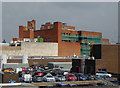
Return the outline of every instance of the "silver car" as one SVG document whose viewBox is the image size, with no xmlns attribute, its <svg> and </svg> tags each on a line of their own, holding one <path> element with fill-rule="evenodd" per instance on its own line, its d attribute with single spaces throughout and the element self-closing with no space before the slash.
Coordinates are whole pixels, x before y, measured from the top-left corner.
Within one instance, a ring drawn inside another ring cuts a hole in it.
<svg viewBox="0 0 120 88">
<path fill-rule="evenodd" d="M 54 77 L 50 74 L 48 74 L 44 76 L 43 79 L 44 82 L 55 82 L 56 81 L 55 78 L 56 77 Z"/>
<path fill-rule="evenodd" d="M 65 81 L 65 79 L 66 81 L 65 76 L 61 75 L 58 75 L 55 77 L 56 81 Z"/>
<path fill-rule="evenodd" d="M 34 82 L 42 82 L 42 78 L 43 80 L 42 76 L 38 75 L 35 75 L 32 80 Z"/>
</svg>

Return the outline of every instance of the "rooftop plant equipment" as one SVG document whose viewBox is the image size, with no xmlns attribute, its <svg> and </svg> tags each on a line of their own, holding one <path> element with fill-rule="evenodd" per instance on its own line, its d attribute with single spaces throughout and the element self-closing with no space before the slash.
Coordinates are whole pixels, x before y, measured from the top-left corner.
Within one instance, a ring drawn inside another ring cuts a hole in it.
<svg viewBox="0 0 120 88">
<path fill-rule="evenodd" d="M 42 38 L 38 38 L 37 42 L 43 42 L 45 40 Z"/>
</svg>

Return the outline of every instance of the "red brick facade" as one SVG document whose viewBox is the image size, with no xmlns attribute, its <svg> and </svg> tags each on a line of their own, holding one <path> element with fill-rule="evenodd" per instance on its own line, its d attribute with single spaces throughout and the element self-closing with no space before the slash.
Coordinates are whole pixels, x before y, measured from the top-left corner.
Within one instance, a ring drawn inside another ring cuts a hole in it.
<svg viewBox="0 0 120 88">
<path fill-rule="evenodd" d="M 21 41 L 21 38 L 36 38 L 41 37 L 43 38 L 45 42 L 58 42 L 58 56 L 72 56 L 75 52 L 75 54 L 80 56 L 81 54 L 81 43 L 85 42 L 82 39 L 78 42 L 80 43 L 78 43 L 73 40 L 66 40 L 67 42 L 62 41 L 62 34 L 71 35 L 80 35 L 85 37 L 83 38 L 87 38 L 87 36 L 93 36 L 93 37 L 95 36 L 102 37 L 102 33 L 95 32 L 81 31 L 75 31 L 75 27 L 73 26 L 68 26 L 64 23 L 60 22 L 54 22 L 53 24 L 49 22 L 45 23 L 47 24 L 41 25 L 41 26 L 40 30 L 35 30 L 36 26 L 35 28 L 35 20 L 31 20 L 33 21 L 28 21 L 28 25 L 27 27 L 21 26 L 19 26 L 19 37 L 18 41 L 20 39 Z M 109 42 L 109 40 L 107 39 L 103 39 L 104 42 Z M 18 39 L 13 39 L 13 41 L 16 40 Z"/>
</svg>

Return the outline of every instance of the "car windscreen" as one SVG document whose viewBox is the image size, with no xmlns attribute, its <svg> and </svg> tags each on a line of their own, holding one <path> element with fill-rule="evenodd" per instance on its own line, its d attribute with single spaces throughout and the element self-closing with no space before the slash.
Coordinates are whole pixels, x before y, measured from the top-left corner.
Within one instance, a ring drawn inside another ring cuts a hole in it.
<svg viewBox="0 0 120 88">
<path fill-rule="evenodd" d="M 75 77 L 75 75 L 68 75 L 71 77 Z"/>
<path fill-rule="evenodd" d="M 95 72 L 98 73 L 107 73 L 105 72 Z"/>
<path fill-rule="evenodd" d="M 82 74 L 78 74 L 78 76 L 83 76 L 81 77 L 85 76 Z"/>
<path fill-rule="evenodd" d="M 47 76 L 45 77 L 53 77 L 49 75 Z"/>
<path fill-rule="evenodd" d="M 58 75 L 60 76 L 56 76 L 59 77 L 64 77 L 62 75 Z"/>
<path fill-rule="evenodd" d="M 35 76 L 38 77 L 43 77 L 41 76 Z"/>
</svg>

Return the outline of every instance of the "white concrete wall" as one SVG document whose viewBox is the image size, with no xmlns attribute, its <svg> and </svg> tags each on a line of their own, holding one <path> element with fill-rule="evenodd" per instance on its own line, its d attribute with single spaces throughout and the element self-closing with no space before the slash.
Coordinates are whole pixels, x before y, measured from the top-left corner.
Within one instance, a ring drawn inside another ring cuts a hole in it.
<svg viewBox="0 0 120 88">
<path fill-rule="evenodd" d="M 2 49 L 2 54 L 5 54 L 9 56 L 21 56 L 27 54 L 25 55 L 32 56 L 58 56 L 58 43 L 49 43 L 45 42 L 47 43 L 43 42 L 23 42 L 25 43 L 21 43 L 21 49 Z"/>
</svg>

